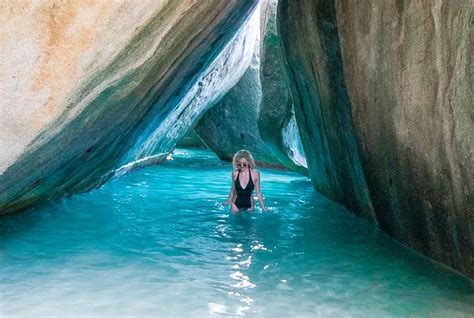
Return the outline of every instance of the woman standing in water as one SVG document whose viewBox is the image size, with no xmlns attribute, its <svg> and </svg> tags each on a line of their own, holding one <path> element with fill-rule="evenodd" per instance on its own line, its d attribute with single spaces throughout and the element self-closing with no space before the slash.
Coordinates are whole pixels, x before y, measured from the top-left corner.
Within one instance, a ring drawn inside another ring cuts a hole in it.
<svg viewBox="0 0 474 318">
<path fill-rule="evenodd" d="M 255 162 L 250 152 L 246 150 L 240 150 L 233 156 L 233 164 L 234 170 L 231 175 L 232 181 L 232 186 L 228 197 L 224 204 L 225 205 L 231 204 L 231 211 L 236 212 L 240 210 L 253 210 L 254 208 L 253 190 L 255 189 L 257 196 L 261 206 L 262 210 L 266 210 L 263 198 L 260 189 L 260 173 L 254 169 L 255 167 Z"/>
</svg>

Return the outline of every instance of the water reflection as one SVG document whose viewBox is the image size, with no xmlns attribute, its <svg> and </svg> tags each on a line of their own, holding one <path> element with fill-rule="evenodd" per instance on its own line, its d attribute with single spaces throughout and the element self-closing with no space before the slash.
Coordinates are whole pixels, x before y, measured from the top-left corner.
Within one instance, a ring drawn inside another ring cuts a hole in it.
<svg viewBox="0 0 474 318">
<path fill-rule="evenodd" d="M 229 192 L 228 175 L 231 167 L 204 152 L 194 156 L 193 151 L 187 151 L 184 158 L 177 157 L 164 166 L 146 168 L 114 180 L 97 190 L 39 207 L 35 211 L 0 219 L 0 278 L 0 307 L 0 316 L 62 316 L 66 309 L 81 317 L 94 316 L 99 312 L 105 316 L 149 316 L 153 314 L 166 317 L 251 316 L 261 317 L 308 316 L 358 317 L 425 316 L 471 317 L 474 301 L 474 286 L 468 281 L 404 248 L 367 222 L 349 213 L 343 208 L 315 193 L 307 178 L 290 173 L 262 169 L 262 189 L 271 211 L 233 214 L 220 203 Z"/>
<path fill-rule="evenodd" d="M 249 276 L 249 270 L 252 265 L 252 261 L 254 250 L 251 243 L 256 240 L 258 233 L 254 221 L 253 212 L 241 212 L 237 214 L 232 214 L 228 221 L 230 235 L 232 243 L 228 250 L 229 270 L 229 276 L 232 281 L 228 293 L 229 298 L 239 301 L 242 304 L 238 306 L 233 314 L 242 315 L 249 311 L 254 300 L 248 291 L 256 287 L 256 285 Z"/>
</svg>

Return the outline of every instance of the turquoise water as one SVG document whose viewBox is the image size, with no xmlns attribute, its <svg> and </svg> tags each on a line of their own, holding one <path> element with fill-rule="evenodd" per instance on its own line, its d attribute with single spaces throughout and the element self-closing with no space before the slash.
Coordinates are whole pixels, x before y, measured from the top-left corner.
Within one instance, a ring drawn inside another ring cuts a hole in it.
<svg viewBox="0 0 474 318">
<path fill-rule="evenodd" d="M 86 316 L 177 317 L 245 316 L 262 317 L 468 317 L 474 312 L 474 284 L 404 248 L 366 221 L 354 216 L 341 207 L 314 192 L 308 179 L 298 174 L 261 168 L 263 193 L 271 211 L 233 214 L 221 204 L 228 194 L 231 167 L 206 151 L 177 149 L 173 159 L 160 166 L 148 167 L 113 180 L 100 189 L 44 205 L 27 212 L 0 219 L 0 317 Z"/>
</svg>

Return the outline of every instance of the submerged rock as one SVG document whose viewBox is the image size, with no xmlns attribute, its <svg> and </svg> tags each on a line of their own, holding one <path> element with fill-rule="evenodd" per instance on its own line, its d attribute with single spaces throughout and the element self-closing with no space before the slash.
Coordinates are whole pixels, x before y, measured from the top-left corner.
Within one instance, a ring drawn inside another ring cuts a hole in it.
<svg viewBox="0 0 474 318">
<path fill-rule="evenodd" d="M 169 150 L 173 145 L 173 139 L 186 130 L 185 124 L 174 130 L 169 142 L 157 144 L 148 138 L 158 129 L 173 126 L 161 123 L 175 115 L 176 107 L 181 112 L 192 112 L 193 103 L 188 104 L 182 101 L 201 95 L 197 92 L 188 95 L 189 90 L 203 89 L 202 79 L 206 80 L 214 75 L 223 76 L 211 68 L 224 48 L 256 6 L 257 1 L 139 1 L 141 2 L 51 3 L 10 4 L 5 7 L 2 28 L 2 65 L 3 69 L 0 144 L 2 155 L 0 162 L 0 214 L 10 213 L 43 201 L 97 187 L 110 177 L 117 168 L 131 160 Z M 196 112 L 205 110 L 203 101 Z"/>
<path fill-rule="evenodd" d="M 195 129 L 191 129 L 191 130 L 187 132 L 185 136 L 180 140 L 178 142 L 176 145 L 177 148 L 200 148 L 204 149 L 209 147 L 204 143 L 204 142 L 200 136 L 193 130 Z"/>
</svg>

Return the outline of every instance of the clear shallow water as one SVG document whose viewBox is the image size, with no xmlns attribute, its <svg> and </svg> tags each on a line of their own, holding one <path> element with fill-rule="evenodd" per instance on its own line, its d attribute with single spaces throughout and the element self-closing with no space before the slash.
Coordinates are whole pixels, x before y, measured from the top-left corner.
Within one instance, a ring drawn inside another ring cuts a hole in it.
<svg viewBox="0 0 474 318">
<path fill-rule="evenodd" d="M 474 312 L 474 286 L 468 281 L 404 248 L 366 221 L 354 216 L 341 207 L 314 192 L 308 179 L 298 174 L 262 169 L 262 191 L 271 210 L 233 215 L 221 204 L 228 194 L 231 166 L 221 162 L 209 152 L 178 149 L 173 160 L 161 166 L 144 168 L 109 182 L 100 189 L 45 205 L 21 214 L 0 218 L 0 317 L 82 316 L 185 317 L 231 316 L 286 317 L 468 317 Z"/>
</svg>

